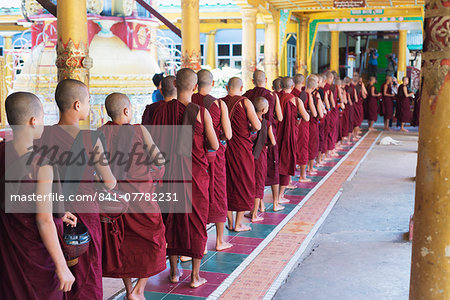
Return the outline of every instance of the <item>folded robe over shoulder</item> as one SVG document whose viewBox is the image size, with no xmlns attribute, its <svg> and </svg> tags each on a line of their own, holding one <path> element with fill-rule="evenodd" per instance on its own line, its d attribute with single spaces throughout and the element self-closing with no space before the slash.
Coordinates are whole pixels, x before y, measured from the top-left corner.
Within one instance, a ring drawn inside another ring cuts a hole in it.
<svg viewBox="0 0 450 300">
<path fill-rule="evenodd" d="M 280 101 L 283 114 L 283 121 L 278 124 L 277 139 L 279 143 L 280 165 L 280 175 L 295 175 L 296 166 L 297 144 L 297 106 L 291 101 L 295 99 L 293 94 L 284 93 Z"/>
<path fill-rule="evenodd" d="M 161 272 L 166 268 L 166 250 L 165 229 L 159 207 L 154 201 L 132 201 L 129 206 L 129 211 L 121 216 L 114 222 L 119 222 L 121 226 L 115 226 L 111 223 L 102 223 L 103 235 L 103 276 L 118 278 L 143 278 L 152 276 Z M 106 148 L 112 158 L 118 157 L 117 153 L 123 153 L 130 161 L 128 170 L 122 167 L 117 159 L 112 159 L 110 163 L 111 169 L 118 182 L 117 189 L 132 196 L 138 193 L 149 195 L 154 191 L 151 172 L 151 165 L 142 163 L 145 157 L 149 157 L 144 147 L 143 133 L 141 125 L 118 125 L 110 121 L 98 129 L 105 134 L 107 144 Z M 134 148 L 134 154 L 130 159 L 129 155 Z M 129 136 L 131 141 L 124 138 Z M 115 238 L 122 235 L 122 239 Z"/>
</svg>

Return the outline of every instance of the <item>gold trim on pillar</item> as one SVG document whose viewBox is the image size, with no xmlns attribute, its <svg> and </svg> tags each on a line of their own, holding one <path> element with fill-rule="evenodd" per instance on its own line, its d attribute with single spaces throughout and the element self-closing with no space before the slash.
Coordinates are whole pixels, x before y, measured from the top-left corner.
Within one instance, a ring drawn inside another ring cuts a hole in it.
<svg viewBox="0 0 450 300">
<path fill-rule="evenodd" d="M 199 5 L 199 0 L 181 0 L 182 18 L 181 22 L 182 40 L 182 56 L 181 58 L 182 68 L 190 68 L 196 71 L 201 69 L 201 59 L 200 36 L 200 28 Z"/>
<path fill-rule="evenodd" d="M 253 73 L 256 69 L 256 19 L 257 9 L 253 8 L 242 9 L 242 38 L 243 36 L 242 45 L 242 78 L 244 85 L 244 89 L 249 89 L 252 85 L 252 77 Z"/>
<path fill-rule="evenodd" d="M 56 65 L 58 69 L 58 81 L 66 79 L 75 79 L 84 82 L 89 82 L 89 70 L 92 66 L 92 60 L 88 54 L 88 46 L 81 42 L 76 46 L 70 38 L 69 42 L 66 44 L 62 43 L 61 39 L 59 39 L 57 45 L 56 50 L 57 54 Z"/>
</svg>

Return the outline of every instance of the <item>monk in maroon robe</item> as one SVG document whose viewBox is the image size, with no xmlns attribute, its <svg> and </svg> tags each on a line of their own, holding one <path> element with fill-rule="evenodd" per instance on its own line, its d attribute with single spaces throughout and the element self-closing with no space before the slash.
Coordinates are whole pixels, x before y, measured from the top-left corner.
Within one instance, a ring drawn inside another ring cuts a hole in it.
<svg viewBox="0 0 450 300">
<path fill-rule="evenodd" d="M 347 95 L 346 91 L 345 90 L 344 82 L 342 80 L 338 80 L 337 82 L 336 80 L 336 85 L 338 93 L 338 104 L 340 109 L 339 120 L 339 140 L 341 143 L 341 145 L 346 144 L 348 139 L 349 133 L 348 129 L 349 117 Z"/>
<path fill-rule="evenodd" d="M 290 181 L 290 176 L 295 176 L 296 164 L 297 146 L 298 123 L 299 121 L 297 117 L 299 113 L 304 121 L 309 121 L 309 116 L 299 99 L 294 96 L 291 92 L 294 87 L 294 83 L 291 77 L 283 77 L 281 83 L 283 93 L 280 102 L 283 114 L 283 121 L 279 123 L 277 134 L 277 142 L 279 143 L 280 165 L 280 194 L 284 199 L 284 192 Z M 283 209 L 284 207 L 280 205 L 279 207 L 274 207 L 273 210 L 276 211 Z"/>
<path fill-rule="evenodd" d="M 419 126 L 420 112 L 421 94 L 420 90 L 417 90 L 415 95 L 414 102 L 414 106 L 413 115 L 412 119 L 411 126 Z"/>
<path fill-rule="evenodd" d="M 227 190 L 228 204 L 228 228 L 238 232 L 251 230 L 251 227 L 243 223 L 244 213 L 253 209 L 255 194 L 255 168 L 252 150 L 251 132 L 261 130 L 261 123 L 257 116 L 252 102 L 246 98 L 242 96 L 243 83 L 240 78 L 234 77 L 229 80 L 227 88 L 229 98 L 226 102 L 229 110 L 233 136 L 229 142 L 226 151 Z M 232 213 L 236 211 L 236 217 L 234 222 Z"/>
<path fill-rule="evenodd" d="M 102 223 L 104 241 L 103 248 L 103 277 L 122 278 L 126 287 L 127 299 L 144 299 L 144 289 L 149 277 L 158 274 L 166 268 L 166 250 L 165 229 L 159 207 L 154 201 L 132 201 L 128 211 L 114 220 L 103 218 Z M 105 99 L 105 106 L 108 114 L 112 120 L 98 129 L 106 136 L 107 150 L 109 154 L 111 168 L 118 182 L 118 190 L 131 196 L 142 192 L 146 197 L 154 192 L 152 181 L 152 167 L 157 168 L 164 165 L 164 157 L 158 157 L 159 151 L 153 142 L 151 135 L 143 125 L 130 125 L 133 110 L 130 101 L 126 95 L 118 93 L 112 93 Z M 125 156 L 126 160 L 130 160 L 127 165 L 122 165 L 118 158 L 120 154 Z M 138 278 L 137 282 L 133 288 L 131 278 Z M 122 226 L 115 226 L 114 222 L 120 222 Z M 141 163 L 147 157 L 149 163 Z M 115 236 L 123 237 L 119 239 Z"/>
<path fill-rule="evenodd" d="M 325 80 L 324 89 L 325 95 L 328 100 L 329 105 L 328 118 L 326 133 L 326 142 L 325 140 L 327 152 L 326 158 L 330 158 L 337 155 L 336 150 L 336 140 L 335 136 L 337 131 L 336 127 L 338 127 L 338 114 L 339 112 L 337 108 L 336 99 L 335 87 L 333 87 L 333 82 L 334 78 L 331 72 L 327 72 L 325 75 Z"/>
<path fill-rule="evenodd" d="M 303 163 L 302 154 L 303 148 L 303 144 L 305 141 L 305 137 L 303 132 L 305 131 L 305 126 L 309 126 L 309 122 L 298 122 L 298 124 L 297 145 L 296 164 L 299 168 Z M 305 95 L 301 96 L 305 86 L 305 76 L 302 74 L 296 74 L 293 79 L 294 81 L 294 88 L 291 93 L 296 97 L 300 99 L 305 97 L 303 96 Z"/>
<path fill-rule="evenodd" d="M 275 137 L 276 135 L 276 129 L 278 122 L 282 121 L 283 118 L 279 98 L 277 94 L 266 89 L 267 79 L 265 73 L 260 70 L 256 70 L 253 74 L 253 82 L 255 87 L 244 94 L 244 96 L 253 102 L 257 97 L 264 97 L 269 103 L 268 113 L 264 114 L 264 118 L 271 124 Z M 278 143 L 274 145 L 269 145 L 267 157 L 267 173 L 265 185 L 267 186 L 271 186 L 273 202 L 273 206 L 276 208 L 280 200 L 279 185 L 279 164 Z M 274 80 L 274 88 L 278 89 L 281 80 Z M 260 201 L 260 210 L 264 211 L 265 209 L 263 201 Z"/>
<path fill-rule="evenodd" d="M 253 209 L 249 217 L 250 217 L 252 222 L 257 222 L 262 221 L 265 219 L 257 214 L 260 207 L 260 203 L 264 196 L 265 181 L 267 172 L 267 146 L 269 145 L 273 146 L 276 142 L 270 123 L 263 117 L 269 111 L 269 103 L 265 97 L 258 97 L 252 101 L 255 107 L 258 118 L 261 122 L 262 126 L 261 130 L 256 134 L 254 134 L 254 143 L 252 152 L 255 160 L 255 201 Z"/>
<path fill-rule="evenodd" d="M 193 179 L 186 178 L 182 186 L 168 183 L 168 191 L 178 193 L 179 201 L 192 204 L 192 213 L 179 213 L 169 212 L 165 222 L 166 228 L 167 251 L 171 268 L 169 280 L 173 283 L 179 282 L 180 274 L 177 264 L 178 256 L 185 256 L 192 257 L 192 269 L 190 285 L 194 289 L 206 283 L 206 279 L 200 277 L 200 264 L 205 250 L 207 238 L 206 228 L 209 204 L 209 185 L 208 162 L 206 154 L 207 148 L 218 151 L 219 145 L 210 114 L 204 107 L 191 103 L 191 98 L 197 87 L 197 74 L 190 69 L 185 68 L 178 71 L 176 77 L 177 99 L 162 104 L 155 112 L 152 125 L 192 125 L 192 149 L 182 149 L 184 139 L 191 138 L 176 130 L 171 140 L 166 141 L 165 150 L 167 146 L 170 154 L 178 153 L 171 158 L 176 159 L 167 170 L 169 181 L 175 179 L 174 175 L 179 169 L 188 170 Z M 191 196 L 187 191 L 190 184 L 192 188 Z M 185 150 L 192 151 L 192 155 L 183 152 Z M 160 136 L 154 136 L 155 140 L 159 140 Z M 160 148 L 162 152 L 166 151 Z"/>
<path fill-rule="evenodd" d="M 56 147 L 49 159 L 58 168 L 61 178 L 69 178 L 78 184 L 71 184 L 66 189 L 63 185 L 63 193 L 70 195 L 82 195 L 94 197 L 96 191 L 94 180 L 99 180 L 104 189 L 109 190 L 116 186 L 116 181 L 107 163 L 105 163 L 103 146 L 97 134 L 88 130 L 80 130 L 79 122 L 86 119 L 89 114 L 89 91 L 85 84 L 77 80 L 67 79 L 60 82 L 56 88 L 55 99 L 60 111 L 60 119 L 57 125 L 45 128 L 42 137 L 36 144 L 38 153 L 43 153 L 46 147 Z M 69 202 L 65 201 L 65 207 L 75 215 L 88 229 L 91 239 L 88 251 L 78 258 L 78 263 L 70 268 L 76 279 L 71 291 L 67 295 L 68 299 L 103 299 L 102 278 L 102 237 L 99 210 L 99 203 L 95 201 Z M 67 167 L 66 161 L 68 152 L 78 159 Z M 94 179 L 94 174 L 98 175 L 99 179 Z M 95 163 L 86 163 L 88 160 Z M 67 177 L 71 174 L 75 177 Z"/>
<path fill-rule="evenodd" d="M 2 266 L 0 285 L 0 293 L 2 298 L 7 300 L 26 299 L 36 300 L 43 299 L 63 299 L 63 292 L 70 291 L 75 280 L 67 265 L 59 242 L 58 235 L 62 235 L 63 227 L 63 222 L 75 226 L 77 219 L 70 212 L 62 215 L 52 214 L 52 201 L 44 201 L 18 203 L 10 203 L 11 196 L 27 197 L 33 195 L 45 196 L 52 193 L 52 183 L 54 176 L 53 168 L 41 157 L 32 151 L 33 140 L 41 137 L 44 121 L 44 114 L 42 105 L 39 99 L 33 94 L 24 92 L 10 94 L 6 99 L 5 105 L 8 122 L 13 131 L 13 140 L 8 142 L 0 141 L 0 157 L 2 161 L 0 175 L 1 179 L 0 198 L 0 262 Z"/>
<path fill-rule="evenodd" d="M 379 100 L 382 95 L 382 93 L 378 93 L 375 86 L 377 78 L 373 76 L 369 79 L 368 92 L 367 111 L 369 126 L 369 131 L 373 131 L 375 130 L 373 126 L 375 122 L 376 122 L 378 118 L 378 114 Z"/>
<path fill-rule="evenodd" d="M 308 172 L 311 176 L 317 174 L 317 172 L 314 168 L 314 162 L 319 153 L 319 144 L 320 140 L 319 123 L 323 116 L 323 107 L 322 107 L 320 95 L 317 89 L 318 89 L 319 80 L 317 76 L 312 75 L 307 78 L 307 87 L 310 88 L 314 87 L 314 90 L 310 93 L 308 93 L 308 101 L 313 104 L 310 108 L 312 117 L 310 120 L 309 129 L 308 159 Z"/>
<path fill-rule="evenodd" d="M 220 141 L 219 148 L 216 152 L 211 150 L 207 153 L 209 160 L 209 167 L 208 171 L 210 176 L 209 195 L 209 206 L 208 223 L 216 223 L 216 250 L 219 251 L 232 247 L 232 245 L 224 240 L 224 228 L 227 217 L 226 171 L 226 164 L 225 153 L 227 141 L 231 139 L 232 135 L 231 125 L 226 104 L 222 100 L 214 98 L 210 93 L 214 85 L 213 74 L 204 68 L 197 73 L 198 79 L 198 92 L 192 96 L 192 102 L 207 109 L 211 116 L 217 139 Z"/>
<path fill-rule="evenodd" d="M 387 77 L 386 75 L 386 82 L 382 85 L 381 90 L 381 91 L 383 95 L 383 106 L 384 126 L 384 130 L 389 131 L 390 131 L 390 125 L 389 127 L 390 120 L 392 120 L 394 112 L 394 99 L 396 95 L 394 93 L 392 88 L 393 84 L 393 80 L 392 76 L 388 75 Z"/>
<path fill-rule="evenodd" d="M 411 111 L 411 99 L 414 95 L 414 93 L 408 91 L 409 78 L 404 76 L 403 82 L 399 87 L 398 91 L 397 108 L 397 118 L 401 125 L 400 131 L 405 132 L 409 132 L 405 127 L 405 123 L 410 123 L 412 118 Z"/>
<path fill-rule="evenodd" d="M 165 99 L 163 101 L 159 101 L 146 106 L 146 108 L 142 116 L 142 125 L 148 125 L 152 124 L 153 116 L 156 110 L 162 103 L 170 101 L 176 98 L 177 93 L 176 88 L 174 83 L 175 79 L 175 76 L 170 76 L 170 75 L 163 78 L 160 83 L 161 87 L 161 93 Z"/>
</svg>

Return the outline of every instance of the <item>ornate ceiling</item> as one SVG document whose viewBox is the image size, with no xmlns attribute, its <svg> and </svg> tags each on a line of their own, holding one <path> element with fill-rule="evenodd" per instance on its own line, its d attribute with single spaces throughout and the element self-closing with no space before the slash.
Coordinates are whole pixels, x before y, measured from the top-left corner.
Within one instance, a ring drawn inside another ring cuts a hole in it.
<svg viewBox="0 0 450 300">
<path fill-rule="evenodd" d="M 335 9 L 334 4 L 335 0 L 266 0 L 277 9 L 290 9 L 302 11 L 309 10 L 320 10 Z M 425 0 L 365 0 L 366 5 L 365 8 L 370 9 L 378 8 L 410 6 L 413 5 L 424 5 Z M 362 2 L 364 1 L 350 0 L 336 0 L 337 2 L 342 3 L 358 2 Z"/>
</svg>

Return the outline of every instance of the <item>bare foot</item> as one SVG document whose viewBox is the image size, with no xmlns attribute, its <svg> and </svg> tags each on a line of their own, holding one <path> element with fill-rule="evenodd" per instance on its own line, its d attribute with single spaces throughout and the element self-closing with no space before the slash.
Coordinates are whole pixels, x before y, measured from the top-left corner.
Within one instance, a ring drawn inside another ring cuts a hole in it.
<svg viewBox="0 0 450 300">
<path fill-rule="evenodd" d="M 234 231 L 234 228 L 232 227 L 230 227 L 227 225 L 225 226 L 227 230 L 232 231 Z"/>
<path fill-rule="evenodd" d="M 286 185 L 286 189 L 295 189 L 298 187 L 293 184 L 291 182 L 287 187 Z"/>
<path fill-rule="evenodd" d="M 281 204 L 288 203 L 291 201 L 283 196 L 281 197 L 280 197 L 279 201 L 277 202 Z"/>
<path fill-rule="evenodd" d="M 233 246 L 232 244 L 227 242 L 223 242 L 223 243 L 216 244 L 216 251 L 220 251 L 231 248 Z"/>
<path fill-rule="evenodd" d="M 264 213 L 266 209 L 265 206 L 265 205 L 262 200 L 260 203 L 260 206 L 259 211 L 262 213 Z"/>
<path fill-rule="evenodd" d="M 192 257 L 182 256 L 180 256 L 180 261 L 183 262 L 191 261 L 192 259 Z"/>
<path fill-rule="evenodd" d="M 243 225 L 237 226 L 236 227 L 234 231 L 237 232 L 250 231 L 251 229 L 251 227 L 247 225 L 241 224 Z"/>
<path fill-rule="evenodd" d="M 126 296 L 128 297 L 125 299 L 130 300 L 146 300 L 144 295 L 137 295 L 132 293 Z"/>
<path fill-rule="evenodd" d="M 197 279 L 191 279 L 191 280 L 190 284 L 189 284 L 191 288 L 196 288 L 206 283 L 208 281 L 204 278 L 200 277 Z"/>
<path fill-rule="evenodd" d="M 410 131 L 404 128 L 401 128 L 400 131 L 403 132 L 408 132 Z"/>
<path fill-rule="evenodd" d="M 391 129 L 390 128 L 386 128 L 385 126 L 384 131 L 391 131 Z"/>
<path fill-rule="evenodd" d="M 171 274 L 169 276 L 169 281 L 172 283 L 178 283 L 180 278 L 182 275 L 183 274 L 182 271 L 177 269 L 173 275 L 171 270 Z"/>
<path fill-rule="evenodd" d="M 299 182 L 302 183 L 312 182 L 311 181 L 311 179 L 307 178 L 299 178 Z"/>
<path fill-rule="evenodd" d="M 259 216 L 255 217 L 257 218 L 253 218 L 252 217 L 251 222 L 255 223 L 253 222 L 259 222 L 264 220 L 264 218 Z"/>
<path fill-rule="evenodd" d="M 281 205 L 277 205 L 276 207 L 273 207 L 273 211 L 275 212 L 283 210 L 285 207 Z"/>
</svg>

